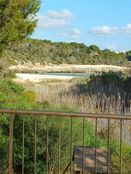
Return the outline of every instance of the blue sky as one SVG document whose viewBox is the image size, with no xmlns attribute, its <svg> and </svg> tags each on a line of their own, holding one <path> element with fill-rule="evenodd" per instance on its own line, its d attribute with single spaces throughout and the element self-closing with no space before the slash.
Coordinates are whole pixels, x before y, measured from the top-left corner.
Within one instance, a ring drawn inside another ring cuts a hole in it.
<svg viewBox="0 0 131 174">
<path fill-rule="evenodd" d="M 88 45 L 94 44 L 99 46 L 102 49 L 108 48 L 108 49 L 124 51 L 131 50 L 131 10 L 130 12 L 131 4 L 131 0 L 41 0 L 41 8 L 38 14 L 38 22 L 37 27 L 35 31 L 32 36 L 32 38 L 43 39 L 54 41 L 77 42 L 84 43 Z"/>
</svg>

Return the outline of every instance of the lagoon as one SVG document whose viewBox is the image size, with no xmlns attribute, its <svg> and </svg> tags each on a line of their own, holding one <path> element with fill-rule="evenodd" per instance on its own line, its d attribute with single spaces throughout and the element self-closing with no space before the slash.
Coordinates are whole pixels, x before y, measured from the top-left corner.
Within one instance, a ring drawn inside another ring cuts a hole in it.
<svg viewBox="0 0 131 174">
<path fill-rule="evenodd" d="M 90 76 L 90 74 L 84 73 L 35 73 L 37 74 L 33 73 L 16 73 L 16 79 L 15 79 L 16 81 L 31 82 L 36 83 L 41 82 L 45 80 L 70 80 L 74 78 L 89 78 Z"/>
</svg>

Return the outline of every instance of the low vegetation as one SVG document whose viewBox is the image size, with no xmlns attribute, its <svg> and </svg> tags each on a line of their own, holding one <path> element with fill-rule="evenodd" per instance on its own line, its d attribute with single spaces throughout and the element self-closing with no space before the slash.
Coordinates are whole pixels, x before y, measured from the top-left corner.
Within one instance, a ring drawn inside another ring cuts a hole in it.
<svg viewBox="0 0 131 174">
<path fill-rule="evenodd" d="M 65 81 L 60 83 L 61 82 L 45 82 L 37 84 L 28 83 L 24 83 L 23 86 L 28 90 L 32 90 L 36 93 L 38 101 L 42 102 L 43 101 L 47 101 L 51 104 L 57 106 L 62 104 L 68 106 L 72 108 L 79 108 L 80 112 L 97 113 L 107 113 L 118 114 L 125 113 L 129 114 L 131 109 L 131 77 L 127 74 L 119 72 L 117 73 L 110 71 L 109 73 L 105 72 L 97 74 L 98 75 L 93 75 L 89 78 L 81 78 L 73 79 L 68 82 Z"/>
<path fill-rule="evenodd" d="M 97 46 L 93 45 L 88 47 L 84 44 L 72 43 L 56 42 L 28 39 L 23 40 L 33 32 L 37 22 L 36 15 L 40 7 L 40 0 L 31 0 L 16 2 L 18 1 L 6 1 L 0 0 L 0 108 L 21 109 L 45 110 L 69 112 L 73 112 L 80 111 L 77 109 L 71 109 L 64 105 L 60 107 L 49 104 L 48 101 L 41 102 L 37 102 L 35 93 L 29 91 L 25 91 L 21 85 L 16 84 L 9 78 L 15 75 L 6 68 L 11 64 L 22 64 L 26 62 L 39 63 L 44 65 L 49 64 L 110 64 L 115 65 L 128 66 L 131 59 L 131 51 L 124 53 L 118 53 L 108 50 L 100 50 Z M 45 125 L 48 120 L 49 145 L 48 153 L 49 167 L 50 174 L 54 174 L 58 173 L 58 130 L 61 126 L 61 145 L 60 149 L 61 161 L 61 170 L 63 170 L 70 160 L 70 147 L 69 149 L 70 141 L 70 123 L 68 119 L 64 118 L 50 118 L 47 120 L 43 117 L 26 116 L 26 117 L 15 114 L 14 119 L 13 146 L 13 150 L 14 174 L 21 174 L 22 164 L 22 155 L 23 127 L 25 132 L 24 139 L 24 160 L 25 164 L 24 173 L 29 174 L 34 173 L 34 148 L 37 152 L 36 169 L 37 174 L 47 173 L 45 161 L 46 161 L 46 129 Z M 120 94 L 126 89 L 127 93 L 123 95 L 127 100 L 127 104 L 130 98 L 129 93 L 130 95 L 130 79 L 119 75 L 115 76 L 113 73 L 111 77 L 106 74 L 102 76 L 93 76 L 88 83 L 90 91 L 90 97 L 95 96 L 96 92 L 101 88 L 100 92 L 105 95 L 104 102 L 96 106 L 99 107 L 104 106 L 104 112 L 107 105 L 104 104 L 106 100 L 111 95 L 112 89 L 109 85 L 111 83 L 120 85 L 113 89 L 114 98 L 117 97 L 114 92 L 120 90 Z M 9 123 L 9 115 L 0 115 L 0 173 L 4 174 L 8 173 Z M 112 164 L 112 173 L 117 174 L 119 169 L 120 146 L 119 141 L 119 136 L 114 134 L 115 130 L 117 132 L 117 126 L 113 124 L 112 127 L 110 145 Z M 123 143 L 122 150 L 122 162 L 124 174 L 128 174 L 131 173 L 131 146 L 127 143 Z M 73 119 L 73 142 L 72 146 L 79 145 L 83 145 L 82 134 L 82 119 Z M 85 125 L 85 145 L 90 146 L 94 146 L 95 141 L 94 128 L 93 122 L 86 120 Z M 97 146 L 107 146 L 107 129 L 102 128 L 98 133 L 98 139 Z M 74 91 L 71 92 L 75 95 L 76 92 L 78 95 L 82 88 L 82 93 L 88 95 L 84 92 L 89 88 L 84 88 L 83 83 L 77 85 Z M 101 93 L 96 97 L 100 99 Z M 36 137 L 36 150 L 34 141 Z M 113 104 L 113 99 L 108 101 Z M 102 86 L 98 84 L 101 80 Z M 103 91 L 108 89 L 108 93 Z"/>
<path fill-rule="evenodd" d="M 14 64 L 14 63 L 18 64 L 19 63 L 21 64 L 25 62 L 38 63 L 45 65 L 48 64 L 90 64 L 94 65 L 97 64 L 116 65 L 125 66 L 129 65 L 130 55 L 130 51 L 126 53 L 121 52 L 119 53 L 114 52 L 107 49 L 103 50 L 99 50 L 101 49 L 95 45 L 87 46 L 81 43 L 77 43 L 71 42 L 73 43 L 57 42 L 53 42 L 45 40 L 26 39 L 22 42 L 17 43 L 4 52 L 3 57 L 9 59 L 9 62 Z"/>
<path fill-rule="evenodd" d="M 30 116 L 23 117 L 22 115 L 21 117 L 16 114 L 14 117 L 14 170 L 16 174 L 21 173 L 22 161 L 22 138 L 23 124 L 24 122 L 25 134 L 25 157 L 24 155 L 25 163 L 25 173 L 29 174 L 34 172 L 34 140 L 36 135 L 37 145 L 37 164 L 37 173 L 42 174 L 44 170 L 46 174 L 46 166 L 45 162 L 46 156 L 46 121 L 47 121 L 45 117 L 41 117 L 35 118 L 34 116 L 28 117 Z M 16 84 L 9 79 L 1 78 L 0 85 L 0 108 L 26 109 L 44 110 L 53 111 L 74 112 L 78 112 L 78 109 L 71 109 L 65 105 L 58 107 L 51 105 L 46 101 L 41 103 L 36 101 L 36 97 L 34 93 L 29 91 L 25 91 L 24 88 Z M 61 127 L 61 171 L 66 167 L 70 160 L 70 121 L 66 118 L 61 118 L 55 117 L 48 119 L 49 143 L 49 167 L 50 173 L 54 174 L 58 173 L 58 141 L 59 127 Z M 0 117 L 0 127 L 1 125 L 0 134 L 0 140 L 1 154 L 0 163 L 2 167 L 0 172 L 3 174 L 7 172 L 8 160 L 9 130 L 9 117 L 6 115 Z M 117 174 L 119 169 L 119 148 L 120 150 L 118 131 L 115 123 L 115 128 L 112 123 L 112 128 L 110 133 L 111 137 L 110 142 L 110 147 L 112 155 L 112 170 L 114 174 Z M 80 119 L 73 119 L 73 142 L 72 146 L 78 145 L 76 146 L 82 145 L 83 142 L 82 137 L 82 133 L 83 120 L 79 118 Z M 131 146 L 123 143 L 122 154 L 122 161 L 124 174 L 130 173 L 131 153 Z M 95 139 L 93 122 L 86 120 L 85 123 L 85 132 L 86 130 L 85 139 L 85 146 L 95 146 Z M 101 147 L 107 146 L 107 130 L 106 128 L 99 131 L 98 136 L 98 140 L 97 145 Z M 37 129 L 37 134 L 35 134 L 35 129 Z M 116 137 L 114 133 L 114 132 L 116 132 Z"/>
</svg>

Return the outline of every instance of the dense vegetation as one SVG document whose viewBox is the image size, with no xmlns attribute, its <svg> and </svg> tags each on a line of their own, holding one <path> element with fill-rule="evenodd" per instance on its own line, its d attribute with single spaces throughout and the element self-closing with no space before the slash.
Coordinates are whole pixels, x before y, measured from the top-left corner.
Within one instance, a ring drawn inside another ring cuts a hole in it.
<svg viewBox="0 0 131 174">
<path fill-rule="evenodd" d="M 17 63 L 24 63 L 25 61 L 29 61 L 33 63 L 50 64 L 101 64 L 106 64 L 119 65 L 124 66 L 129 64 L 128 60 L 130 59 L 130 52 L 124 53 L 117 53 L 113 51 L 108 50 L 108 49 L 104 50 L 100 50 L 97 46 L 93 45 L 89 46 L 89 47 L 83 44 L 79 43 L 74 43 L 54 42 L 43 40 L 27 39 L 22 42 L 18 43 L 13 46 L 7 51 L 4 53 L 3 57 L 5 58 L 9 58 L 9 59 L 12 63 L 16 62 Z"/>
<path fill-rule="evenodd" d="M 46 121 L 45 117 L 40 117 L 37 119 L 33 116 L 25 118 L 21 116 L 21 117 L 16 114 L 14 117 L 14 169 L 16 173 L 21 173 L 22 161 L 22 132 L 23 120 L 25 125 L 24 130 L 25 128 L 25 157 L 24 155 L 25 163 L 25 173 L 29 174 L 34 172 L 34 147 L 35 125 L 36 121 L 37 123 L 37 172 L 40 174 L 45 170 L 46 146 Z M 36 102 L 34 93 L 30 92 L 26 92 L 21 86 L 16 84 L 10 80 L 1 79 L 0 88 L 0 108 L 24 109 L 40 109 L 44 110 L 47 109 L 53 111 L 57 110 L 61 110 L 67 112 L 74 110 L 65 107 L 57 108 L 49 105 L 47 102 L 43 103 L 38 103 Z M 52 119 L 48 119 L 49 137 L 49 157 L 50 161 L 49 166 L 49 170 L 57 173 L 55 166 L 59 165 L 58 164 L 58 127 L 61 126 L 61 135 L 62 133 L 61 142 L 62 140 L 61 149 L 61 157 L 62 161 L 61 164 L 64 168 L 70 158 L 69 137 L 70 130 L 68 128 L 70 127 L 70 123 L 68 119 L 58 119 L 57 117 Z M 0 171 L 2 174 L 6 172 L 8 167 L 8 161 L 9 131 L 9 118 L 7 115 L 3 116 L 1 114 L 0 121 L 0 127 L 1 125 L 0 134 L 0 145 L 1 149 L 0 153 L 1 155 L 0 162 L 1 166 Z M 74 143 L 79 144 L 82 142 L 81 136 L 82 132 L 81 128 L 82 124 L 82 120 L 80 118 L 78 121 L 74 120 L 74 130 L 75 130 L 73 135 L 74 139 Z M 88 130 L 88 136 L 87 140 L 90 141 L 87 143 L 91 146 L 94 142 L 92 124 L 87 122 Z M 66 151 L 66 156 L 64 155 Z"/>
<path fill-rule="evenodd" d="M 0 53 L 3 53 L 0 60 L 0 108 L 23 109 L 60 111 L 67 112 L 75 112 L 79 109 L 72 109 L 65 106 L 52 106 L 46 101 L 40 103 L 36 101 L 36 97 L 34 93 L 30 91 L 25 91 L 22 86 L 15 83 L 8 77 L 14 75 L 10 72 L 8 72 L 6 67 L 10 64 L 29 62 L 33 63 L 50 64 L 105 64 L 124 65 L 128 65 L 128 60 L 130 60 L 130 51 L 126 53 L 118 53 L 108 50 L 100 50 L 97 46 L 93 45 L 88 47 L 84 44 L 72 43 L 66 43 L 62 42 L 58 43 L 54 43 L 50 41 L 46 41 L 27 39 L 17 42 L 32 33 L 36 24 L 35 15 L 39 8 L 39 0 L 34 0 L 22 1 L 19 3 L 16 1 L 6 1 L 0 0 Z M 46 172 L 46 124 L 48 120 L 48 133 L 49 137 L 48 146 L 48 151 L 49 169 L 50 173 L 54 174 L 58 173 L 58 150 L 60 147 L 61 166 L 60 164 L 61 171 L 66 167 L 70 160 L 70 144 L 71 122 L 66 118 L 61 118 L 55 117 L 46 119 L 46 117 L 43 117 L 25 116 L 14 114 L 13 151 L 14 173 L 19 174 L 21 173 L 22 166 L 23 130 L 24 132 L 24 173 L 29 174 L 34 173 L 35 163 L 36 159 L 36 170 L 35 172 L 41 174 Z M 0 114 L 0 173 L 3 174 L 8 173 L 9 123 L 9 115 L 5 114 L 5 115 Z M 112 155 L 112 173 L 118 173 L 119 167 L 119 152 L 120 148 L 118 135 L 114 135 L 114 131 L 118 132 L 118 126 L 112 124 L 110 142 L 110 148 Z M 73 140 L 72 147 L 76 145 L 79 146 L 83 145 L 82 133 L 83 121 L 80 117 L 79 119 L 72 119 L 73 126 L 72 133 L 72 138 Z M 131 148 L 128 144 L 123 144 L 122 151 L 122 157 L 124 174 L 130 173 L 131 171 L 130 167 L 131 159 Z M 95 139 L 93 122 L 86 120 L 85 123 L 85 146 L 95 146 Z M 97 147 L 107 147 L 107 128 L 102 128 L 98 133 Z M 101 79 L 104 84 L 109 84 L 110 80 L 107 81 L 107 75 L 102 78 L 98 77 L 98 81 Z M 59 133 L 61 136 L 61 146 L 58 145 Z M 117 75 L 114 80 L 114 82 L 118 80 Z M 92 77 L 94 83 L 96 77 Z M 126 87 L 128 84 L 128 80 L 126 80 Z M 35 160 L 35 149 L 37 151 Z M 121 83 L 125 83 L 122 78 Z M 4 49 L 8 47 L 8 50 Z M 129 93 L 130 91 L 130 85 L 129 87 Z"/>
<path fill-rule="evenodd" d="M 23 139 L 22 135 L 23 127 L 24 122 L 25 140 L 25 153 L 24 157 L 25 163 L 25 173 L 27 174 L 34 173 L 34 154 L 35 144 L 34 140 L 36 135 L 36 139 L 37 147 L 36 145 L 37 157 L 37 161 L 36 166 L 37 173 L 42 174 L 44 170 L 46 174 L 46 121 L 47 121 L 45 117 L 41 117 L 35 118 L 34 116 L 28 117 L 30 116 L 23 117 L 16 114 L 14 117 L 14 168 L 16 174 L 21 173 L 22 161 L 22 143 Z M 47 102 L 42 103 L 38 103 L 35 98 L 35 94 L 29 91 L 25 91 L 24 88 L 16 84 L 9 79 L 1 78 L 0 85 L 0 108 L 28 109 L 33 109 L 57 111 L 72 112 L 78 112 L 78 110 L 69 108 L 65 106 L 59 107 L 55 107 L 51 105 Z M 60 150 L 61 154 L 61 171 L 66 167 L 70 160 L 70 128 L 71 122 L 66 118 L 60 118 L 54 117 L 52 118 L 48 118 L 49 147 L 49 170 L 54 174 L 58 173 L 58 153 L 59 145 L 58 147 L 59 128 L 61 128 L 60 135 L 61 133 L 61 146 Z M 9 129 L 9 119 L 8 115 L 2 116 L 1 114 L 0 121 L 0 148 L 1 146 L 0 155 L 0 164 L 2 167 L 0 173 L 4 174 L 7 170 L 8 163 Z M 120 147 L 119 142 L 119 123 L 111 124 L 110 137 L 110 147 L 112 154 L 112 162 L 113 172 L 111 173 L 117 174 L 119 169 L 119 151 Z M 72 146 L 79 146 L 83 145 L 82 133 L 83 133 L 82 126 L 83 128 L 83 120 L 73 118 L 73 142 Z M 95 141 L 95 137 L 94 132 L 95 132 L 94 127 L 92 122 L 86 119 L 85 124 L 85 146 L 94 146 Z M 130 173 L 131 153 L 131 148 L 129 145 L 123 144 L 122 149 L 122 154 L 123 168 L 124 174 Z M 107 131 L 106 127 L 99 131 L 98 136 L 98 140 L 97 145 L 101 147 L 107 147 Z M 107 83 L 109 79 L 107 75 L 104 75 L 103 79 L 103 83 Z M 116 80 L 118 77 L 113 75 Z"/>
<path fill-rule="evenodd" d="M 5 70 L 9 61 L 10 64 L 18 63 L 22 63 L 29 61 L 33 63 L 50 64 L 60 64 L 64 63 L 69 64 L 105 64 L 124 65 L 128 65 L 127 59 L 130 60 L 131 52 L 123 53 L 118 53 L 108 50 L 100 50 L 97 46 L 93 45 L 88 47 L 83 44 L 73 43 L 54 43 L 50 41 L 46 41 L 27 39 L 22 42 L 17 42 L 32 33 L 36 24 L 35 14 L 36 14 L 39 8 L 40 0 L 23 0 L 19 2 L 15 0 L 11 1 L 7 0 L 0 0 L 0 53 L 4 50 L 3 54 L 0 58 L 3 57 L 0 61 L 0 70 L 1 74 L 0 81 L 0 108 L 44 110 L 54 110 L 66 112 L 69 111 L 77 111 L 64 106 L 60 107 L 55 107 L 46 102 L 42 102 L 40 103 L 36 101 L 36 97 L 34 93 L 30 91 L 25 91 L 21 85 L 16 84 L 8 77 L 13 75 Z M 48 150 L 49 169 L 50 173 L 54 174 L 58 173 L 58 148 L 60 148 L 61 164 L 62 171 L 70 161 L 70 140 L 71 124 L 68 119 L 55 117 L 46 119 L 46 117 L 42 117 L 26 116 L 26 117 L 15 114 L 14 117 L 13 152 L 14 172 L 16 174 L 20 174 L 22 167 L 22 157 L 23 129 L 25 133 L 24 138 L 24 159 L 25 164 L 24 173 L 29 174 L 34 173 L 35 156 L 34 149 L 37 152 L 36 169 L 35 173 L 41 174 L 46 172 L 46 122 L 48 121 L 49 149 Z M 0 173 L 3 174 L 8 173 L 8 158 L 9 136 L 9 115 L 5 114 L 5 115 L 0 114 Z M 117 133 L 118 129 L 117 125 L 112 124 L 110 140 L 110 148 L 112 156 L 112 173 L 117 174 L 119 169 L 119 155 L 120 149 L 119 140 L 119 136 L 114 134 L 115 130 Z M 72 135 L 73 141 L 72 146 L 79 145 L 83 145 L 82 133 L 83 120 L 81 119 L 72 119 L 73 125 Z M 130 162 L 131 164 L 131 146 L 123 143 L 122 150 L 122 161 L 124 174 L 131 173 Z M 95 146 L 95 139 L 93 122 L 86 120 L 85 123 L 85 146 Z M 97 146 L 107 146 L 107 129 L 102 128 L 98 133 L 98 137 Z M 112 80 L 105 74 L 102 79 L 99 75 L 98 80 L 102 80 L 103 85 L 107 86 Z M 124 83 L 130 93 L 130 85 L 127 80 L 121 79 L 120 84 Z M 61 147 L 58 147 L 59 129 L 60 127 L 61 141 Z M 116 76 L 113 81 L 114 82 L 120 79 Z M 95 77 L 93 75 L 92 80 L 95 81 Z M 10 49 L 3 50 L 8 47 Z M 36 148 L 34 140 L 36 140 Z"/>
<path fill-rule="evenodd" d="M 75 78 L 66 83 L 65 81 L 63 82 L 57 81 L 53 82 L 53 81 L 39 83 L 34 85 L 30 83 L 26 84 L 24 84 L 24 87 L 28 90 L 30 89 L 34 91 L 34 92 L 37 91 L 37 99 L 40 101 L 47 101 L 51 104 L 56 105 L 66 104 L 64 105 L 74 108 L 79 108 L 80 112 L 97 113 L 104 113 L 109 114 L 111 113 L 116 114 L 125 113 L 130 113 L 131 107 L 131 77 L 124 73 L 119 72 L 117 73 L 110 71 L 109 73 L 105 72 L 99 74 L 93 75 L 89 78 Z"/>
<path fill-rule="evenodd" d="M 38 0 L 24 0 L 20 1 L 14 0 L 11 1 L 7 0 L 0 0 L 0 53 L 1 53 L 3 49 L 7 48 L 15 42 L 21 40 L 26 37 L 30 35 L 33 32 L 36 25 L 37 19 L 36 21 L 36 16 L 35 16 L 39 9 L 40 5 L 40 1 Z"/>
</svg>

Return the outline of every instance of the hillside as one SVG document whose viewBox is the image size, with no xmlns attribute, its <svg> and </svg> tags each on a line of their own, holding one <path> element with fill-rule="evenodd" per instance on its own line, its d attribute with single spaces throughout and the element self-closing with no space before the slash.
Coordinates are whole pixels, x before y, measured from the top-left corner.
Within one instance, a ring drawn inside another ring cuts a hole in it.
<svg viewBox="0 0 131 174">
<path fill-rule="evenodd" d="M 100 64 L 115 65 L 124 66 L 128 65 L 128 60 L 127 53 L 117 53 L 113 51 L 108 50 L 108 49 L 104 50 L 100 50 L 98 46 L 92 45 L 88 47 L 85 45 L 81 43 L 76 43 L 72 42 L 72 43 L 57 42 L 53 42 L 45 40 L 26 39 L 22 42 L 16 44 L 10 47 L 10 49 L 4 53 L 3 58 L 9 59 L 12 64 L 22 64 L 25 62 L 39 63 L 43 65 L 52 64 L 79 64 L 77 65 L 84 64 L 89 64 L 93 65 L 96 64 Z"/>
</svg>

